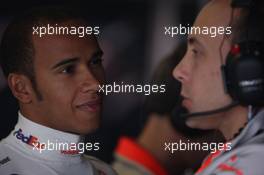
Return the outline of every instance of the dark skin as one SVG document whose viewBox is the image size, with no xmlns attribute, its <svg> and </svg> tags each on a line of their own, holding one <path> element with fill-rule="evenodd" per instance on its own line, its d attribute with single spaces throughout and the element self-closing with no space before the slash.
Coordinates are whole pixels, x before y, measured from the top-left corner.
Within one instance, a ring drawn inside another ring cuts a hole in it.
<svg viewBox="0 0 264 175">
<path fill-rule="evenodd" d="M 75 35 L 46 35 L 40 38 L 40 36 L 32 36 L 35 53 L 34 58 L 34 65 L 37 88 L 41 95 L 42 99 L 37 98 L 36 92 L 32 86 L 31 81 L 24 75 L 12 73 L 8 76 L 8 81 L 14 95 L 19 100 L 20 108 L 20 112 L 29 119 L 35 122 L 48 127 L 62 131 L 80 134 L 87 134 L 98 128 L 100 119 L 102 99 L 98 93 L 99 85 L 104 83 L 104 70 L 101 62 L 102 52 L 94 36 L 86 36 L 82 38 Z"/>
</svg>

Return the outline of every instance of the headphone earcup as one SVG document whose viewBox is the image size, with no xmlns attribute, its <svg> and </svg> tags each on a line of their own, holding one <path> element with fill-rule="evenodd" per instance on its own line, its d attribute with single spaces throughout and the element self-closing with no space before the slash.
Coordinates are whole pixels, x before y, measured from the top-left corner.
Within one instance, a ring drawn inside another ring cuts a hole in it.
<svg viewBox="0 0 264 175">
<path fill-rule="evenodd" d="M 256 47 L 251 49 L 245 48 L 246 46 L 240 43 L 241 52 L 235 54 L 231 52 L 229 53 L 226 60 L 226 64 L 224 69 L 225 73 L 226 84 L 227 90 L 231 97 L 236 101 L 243 105 L 247 105 L 260 106 L 264 104 L 264 69 L 263 58 L 261 57 L 261 53 Z"/>
</svg>

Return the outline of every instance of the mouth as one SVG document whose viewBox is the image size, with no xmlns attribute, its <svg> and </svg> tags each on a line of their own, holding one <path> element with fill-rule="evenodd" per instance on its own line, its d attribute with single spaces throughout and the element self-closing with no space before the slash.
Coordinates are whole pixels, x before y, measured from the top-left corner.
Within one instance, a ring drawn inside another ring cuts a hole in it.
<svg viewBox="0 0 264 175">
<path fill-rule="evenodd" d="M 87 112 L 97 112 L 101 109 L 101 105 L 102 103 L 101 99 L 97 99 L 95 100 L 91 100 L 81 104 L 80 105 L 76 105 L 76 108 L 82 111 Z"/>
</svg>

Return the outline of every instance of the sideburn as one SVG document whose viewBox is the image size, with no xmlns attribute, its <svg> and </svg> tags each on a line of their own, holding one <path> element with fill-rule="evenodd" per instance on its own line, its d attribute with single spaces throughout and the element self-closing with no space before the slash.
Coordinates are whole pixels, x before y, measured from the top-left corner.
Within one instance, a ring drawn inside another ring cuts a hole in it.
<svg viewBox="0 0 264 175">
<path fill-rule="evenodd" d="M 43 97 L 38 88 L 36 81 L 35 76 L 34 76 L 30 77 L 30 78 L 32 85 L 32 87 L 36 95 L 38 101 L 43 101 Z"/>
</svg>

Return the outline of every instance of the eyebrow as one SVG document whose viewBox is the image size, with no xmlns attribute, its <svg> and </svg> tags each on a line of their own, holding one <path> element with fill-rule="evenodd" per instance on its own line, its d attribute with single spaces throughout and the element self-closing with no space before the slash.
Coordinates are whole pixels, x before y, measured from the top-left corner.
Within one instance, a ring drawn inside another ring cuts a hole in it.
<svg viewBox="0 0 264 175">
<path fill-rule="evenodd" d="M 51 69 L 55 69 L 64 65 L 70 64 L 71 63 L 75 63 L 80 61 L 80 58 L 76 57 L 72 57 L 74 58 L 68 58 L 64 59 L 61 61 L 57 63 L 53 66 L 52 67 Z M 93 54 L 90 59 L 94 58 L 95 57 L 101 56 L 103 55 L 103 51 L 101 49 L 99 50 L 94 53 Z"/>
<path fill-rule="evenodd" d="M 80 58 L 76 57 L 72 58 L 68 58 L 64 59 L 61 61 L 57 63 L 53 66 L 52 67 L 51 69 L 55 69 L 59 67 L 70 63 L 74 63 L 80 61 Z"/>
<path fill-rule="evenodd" d="M 188 39 L 188 43 L 192 45 L 195 44 L 196 44 L 201 47 L 204 48 L 205 48 L 204 44 L 195 37 L 191 37 L 189 38 Z"/>
</svg>

